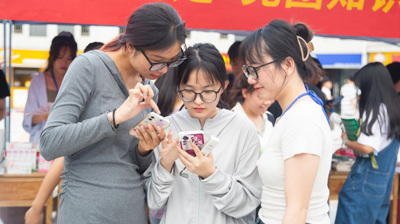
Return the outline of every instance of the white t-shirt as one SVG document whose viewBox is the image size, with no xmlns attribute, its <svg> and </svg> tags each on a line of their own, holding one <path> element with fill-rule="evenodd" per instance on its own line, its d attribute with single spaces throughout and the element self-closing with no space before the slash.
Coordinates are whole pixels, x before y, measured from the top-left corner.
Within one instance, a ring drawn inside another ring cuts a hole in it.
<svg viewBox="0 0 400 224">
<path fill-rule="evenodd" d="M 332 152 L 332 138 L 330 128 L 323 112 L 321 106 L 312 101 L 302 101 L 291 107 L 277 123 L 276 123 L 267 146 L 257 164 L 259 173 L 263 182 L 261 202 L 262 209 L 260 209 L 259 216 L 264 223 L 273 224 L 282 223 L 286 208 L 286 204 L 284 188 L 284 180 L 285 176 L 284 167 L 284 161 L 298 154 L 305 153 L 316 155 L 320 157 L 319 167 L 314 184 L 308 209 L 306 223 L 330 224 L 328 213 L 328 203 L 329 191 L 327 183 L 331 166 Z"/>
<path fill-rule="evenodd" d="M 321 90 L 325 95 L 326 99 L 328 100 L 332 100 L 332 96 L 331 91 L 330 89 L 326 87 L 322 87 Z"/>
<path fill-rule="evenodd" d="M 358 103 L 357 102 L 357 89 L 355 85 L 353 84 L 346 84 L 342 86 L 340 90 L 340 94 L 344 97 L 343 98 L 341 101 L 341 114 L 342 116 L 346 116 L 357 117 L 358 114 L 356 110 L 355 112 L 354 104 Z"/>
<path fill-rule="evenodd" d="M 374 148 L 374 154 L 376 155 L 387 146 L 390 144 L 393 139 L 388 139 L 389 119 L 389 118 L 385 104 L 381 104 L 379 109 L 379 113 L 378 118 L 373 124 L 371 130 L 372 135 L 368 136 L 362 132 L 357 140 L 358 143 L 369 146 L 373 148 Z M 362 119 L 365 124 L 366 118 L 366 113 L 364 112 L 362 116 Z M 372 111 L 369 119 L 370 121 L 373 115 L 373 112 Z"/>
<path fill-rule="evenodd" d="M 261 151 L 262 153 L 266 146 L 270 135 L 271 135 L 273 127 L 273 125 L 268 119 L 268 118 L 265 112 L 265 114 L 263 114 L 263 127 L 261 132 L 257 130 L 261 145 Z M 233 111 L 244 116 L 249 119 L 242 106 L 239 102 L 232 108 L 232 112 Z M 256 125 L 255 128 L 257 128 Z"/>
</svg>

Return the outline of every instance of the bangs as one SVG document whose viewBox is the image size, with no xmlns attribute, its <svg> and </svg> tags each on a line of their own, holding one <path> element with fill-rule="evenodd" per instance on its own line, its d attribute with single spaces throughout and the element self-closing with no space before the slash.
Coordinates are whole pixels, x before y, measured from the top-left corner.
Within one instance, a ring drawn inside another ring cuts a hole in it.
<svg viewBox="0 0 400 224">
<path fill-rule="evenodd" d="M 184 75 L 183 75 L 181 84 L 185 84 L 187 83 L 189 78 L 192 73 L 195 73 L 196 79 L 196 83 L 199 83 L 200 76 L 203 76 L 207 84 L 217 85 L 215 84 L 220 82 L 219 81 L 216 77 L 216 76 L 212 70 L 207 68 L 206 66 L 200 66 L 199 68 L 188 71 L 190 70 L 186 69 L 184 72 Z"/>
<path fill-rule="evenodd" d="M 240 56 L 246 64 L 261 64 L 263 63 L 262 59 L 264 54 L 263 49 L 267 48 L 266 44 L 263 40 L 261 33 L 262 29 L 258 29 L 260 30 L 257 30 L 249 36 L 244 39 L 241 43 L 239 53 L 240 51 Z"/>
</svg>

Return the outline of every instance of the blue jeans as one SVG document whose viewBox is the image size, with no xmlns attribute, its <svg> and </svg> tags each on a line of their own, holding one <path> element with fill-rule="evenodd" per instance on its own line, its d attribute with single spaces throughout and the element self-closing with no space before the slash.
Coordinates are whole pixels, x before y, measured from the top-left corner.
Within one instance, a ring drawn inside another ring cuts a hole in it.
<svg viewBox="0 0 400 224">
<path fill-rule="evenodd" d="M 376 158 L 379 168 L 375 169 L 372 167 L 371 158 L 357 158 L 339 194 L 339 202 L 336 217 L 335 224 L 385 224 L 390 205 L 390 198 L 397 159 L 397 155 L 400 144 L 398 140 L 393 140 L 390 144 L 377 155 Z"/>
</svg>

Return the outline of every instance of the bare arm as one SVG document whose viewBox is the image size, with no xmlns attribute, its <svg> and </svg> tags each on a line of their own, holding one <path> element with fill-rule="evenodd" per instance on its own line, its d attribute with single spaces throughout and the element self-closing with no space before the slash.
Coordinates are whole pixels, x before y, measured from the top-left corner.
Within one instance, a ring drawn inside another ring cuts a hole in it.
<svg viewBox="0 0 400 224">
<path fill-rule="evenodd" d="M 32 125 L 38 124 L 39 123 L 43 121 L 47 121 L 47 118 L 49 113 L 43 113 L 45 114 L 41 114 L 33 115 L 32 118 Z"/>
<path fill-rule="evenodd" d="M 0 98 L 0 120 L 2 120 L 5 116 L 5 98 Z"/>
<path fill-rule="evenodd" d="M 350 141 L 345 143 L 345 145 L 349 148 L 350 148 L 359 153 L 364 154 L 368 154 L 372 153 L 374 149 L 372 147 L 358 143 L 357 141 Z"/>
<path fill-rule="evenodd" d="M 43 209 L 47 200 L 50 196 L 55 188 L 61 180 L 61 174 L 64 168 L 63 162 L 65 157 L 61 157 L 54 160 L 54 161 L 45 177 L 37 194 L 32 204 L 32 207 L 26 212 L 25 217 L 25 224 L 43 224 Z"/>
<path fill-rule="evenodd" d="M 311 154 L 299 154 L 295 156 L 286 160 L 285 163 L 285 188 L 286 206 L 286 210 L 283 221 L 283 224 L 295 224 L 299 223 L 304 224 L 306 221 L 308 207 L 314 183 L 317 173 L 320 159 L 318 156 Z"/>
</svg>

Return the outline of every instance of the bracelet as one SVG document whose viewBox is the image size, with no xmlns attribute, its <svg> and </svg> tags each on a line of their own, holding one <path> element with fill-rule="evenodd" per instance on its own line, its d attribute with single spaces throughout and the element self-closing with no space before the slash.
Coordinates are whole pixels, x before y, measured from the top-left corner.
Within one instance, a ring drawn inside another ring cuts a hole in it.
<svg viewBox="0 0 400 224">
<path fill-rule="evenodd" d="M 113 125 L 116 130 L 119 126 L 119 125 L 120 124 L 116 125 L 115 120 L 115 113 L 116 109 L 114 109 L 112 115 L 113 121 Z"/>
</svg>

